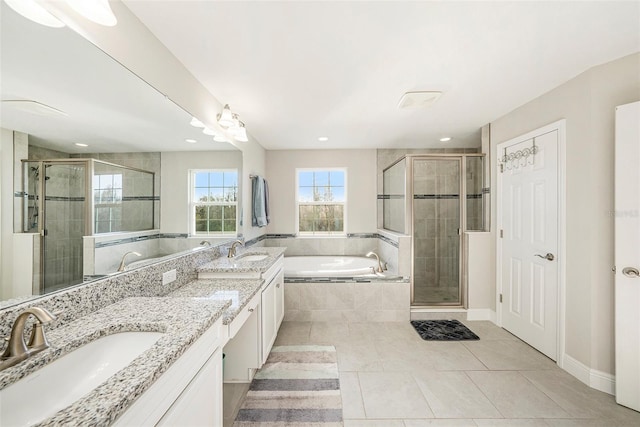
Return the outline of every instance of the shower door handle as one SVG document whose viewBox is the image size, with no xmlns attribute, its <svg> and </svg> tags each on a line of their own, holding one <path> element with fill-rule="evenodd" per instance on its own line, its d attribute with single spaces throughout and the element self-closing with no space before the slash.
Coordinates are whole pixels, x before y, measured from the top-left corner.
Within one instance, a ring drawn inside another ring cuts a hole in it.
<svg viewBox="0 0 640 427">
<path fill-rule="evenodd" d="M 553 254 L 552 253 L 548 253 L 545 255 L 535 254 L 536 257 L 541 257 L 539 258 L 545 259 L 549 261 L 553 261 L 555 258 Z"/>
</svg>

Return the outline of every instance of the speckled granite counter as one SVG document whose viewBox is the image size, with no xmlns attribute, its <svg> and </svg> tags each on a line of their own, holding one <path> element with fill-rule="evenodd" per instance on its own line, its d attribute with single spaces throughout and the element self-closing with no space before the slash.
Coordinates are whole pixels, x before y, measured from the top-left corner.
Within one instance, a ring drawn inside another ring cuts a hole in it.
<svg viewBox="0 0 640 427">
<path fill-rule="evenodd" d="M 169 297 L 188 297 L 200 299 L 217 300 L 223 301 L 227 300 L 231 300 L 231 305 L 225 309 L 223 316 L 223 324 L 227 325 L 231 323 L 237 315 L 255 295 L 259 292 L 264 281 L 261 279 L 198 279 L 167 295 Z"/>
<path fill-rule="evenodd" d="M 76 320 L 47 334 L 51 347 L 19 364 L 0 372 L 0 390 L 28 375 L 44 365 L 99 337 L 125 331 L 159 331 L 165 333 L 152 347 L 134 360 L 131 364 L 114 375 L 90 393 L 38 425 L 42 426 L 65 425 L 87 425 L 98 426 L 110 424 L 129 407 L 131 403 L 150 387 L 157 378 L 168 369 L 170 365 L 216 321 L 232 303 L 228 300 L 152 297 L 126 298 L 125 299 Z"/>
<path fill-rule="evenodd" d="M 197 269 L 198 273 L 253 273 L 258 274 L 266 272 L 276 261 L 276 260 L 284 255 L 286 248 L 280 247 L 259 247 L 257 248 L 251 248 L 238 253 L 235 257 L 231 258 L 223 256 L 201 266 Z M 251 255 L 263 255 L 267 255 L 265 259 L 258 261 L 253 261 L 243 260 L 243 257 Z"/>
</svg>

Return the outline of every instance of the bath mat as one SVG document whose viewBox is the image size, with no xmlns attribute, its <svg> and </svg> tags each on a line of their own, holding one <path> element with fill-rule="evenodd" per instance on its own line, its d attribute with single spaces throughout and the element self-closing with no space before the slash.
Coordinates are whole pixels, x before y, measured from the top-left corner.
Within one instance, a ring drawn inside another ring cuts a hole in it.
<svg viewBox="0 0 640 427">
<path fill-rule="evenodd" d="M 411 321 L 411 324 L 422 338 L 423 340 L 444 341 L 475 340 L 481 339 L 458 320 L 421 320 L 419 321 Z"/>
<path fill-rule="evenodd" d="M 245 399 L 235 419 L 233 427 L 273 427 L 296 426 L 343 427 L 342 406 L 336 350 L 333 346 L 323 346 L 304 345 L 300 346 L 274 346 L 265 364 L 256 374 Z"/>
</svg>

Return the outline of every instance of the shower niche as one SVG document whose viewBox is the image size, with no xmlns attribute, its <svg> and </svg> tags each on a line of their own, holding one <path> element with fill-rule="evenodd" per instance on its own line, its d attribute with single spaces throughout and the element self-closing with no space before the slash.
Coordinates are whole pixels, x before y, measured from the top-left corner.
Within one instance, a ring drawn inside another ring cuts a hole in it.
<svg viewBox="0 0 640 427">
<path fill-rule="evenodd" d="M 484 231 L 486 227 L 485 218 L 489 195 L 484 186 L 484 154 L 437 154 L 433 155 L 406 155 L 383 171 L 383 225 L 386 230 L 412 235 L 412 284 L 411 299 L 412 307 L 446 306 L 455 307 L 467 307 L 467 292 L 462 279 L 464 275 L 464 232 Z"/>
<path fill-rule="evenodd" d="M 22 228 L 24 233 L 36 233 L 40 235 L 39 245 L 34 245 L 34 262 L 39 264 L 38 277 L 34 282 L 33 295 L 40 295 L 83 282 L 83 237 L 108 233 L 142 231 L 154 229 L 156 202 L 154 195 L 154 173 L 93 159 L 54 159 L 50 160 L 26 160 L 22 161 L 23 173 L 23 212 Z"/>
</svg>

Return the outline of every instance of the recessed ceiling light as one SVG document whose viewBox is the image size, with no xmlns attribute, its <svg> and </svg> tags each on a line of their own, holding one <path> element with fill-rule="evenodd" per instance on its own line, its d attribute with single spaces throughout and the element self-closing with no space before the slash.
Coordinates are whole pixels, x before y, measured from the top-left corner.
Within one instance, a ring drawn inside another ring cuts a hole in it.
<svg viewBox="0 0 640 427">
<path fill-rule="evenodd" d="M 321 136 L 323 137 L 319 137 L 318 140 L 318 141 L 322 142 L 325 142 L 329 140 L 329 138 L 325 136 Z"/>
<path fill-rule="evenodd" d="M 191 144 L 198 142 L 194 139 L 185 139 L 185 142 L 189 143 L 193 143 Z"/>
<path fill-rule="evenodd" d="M 449 137 L 444 137 L 439 139 L 441 140 L 439 141 L 443 142 L 447 142 L 451 140 L 453 138 Z"/>
<path fill-rule="evenodd" d="M 406 92 L 401 98 L 397 107 L 401 109 L 414 108 L 425 108 L 430 106 L 438 100 L 441 96 L 443 92 L 437 91 L 413 91 L 409 92 Z"/>
<path fill-rule="evenodd" d="M 79 147 L 88 147 L 88 144 L 80 143 L 75 143 L 73 144 Z"/>
</svg>

